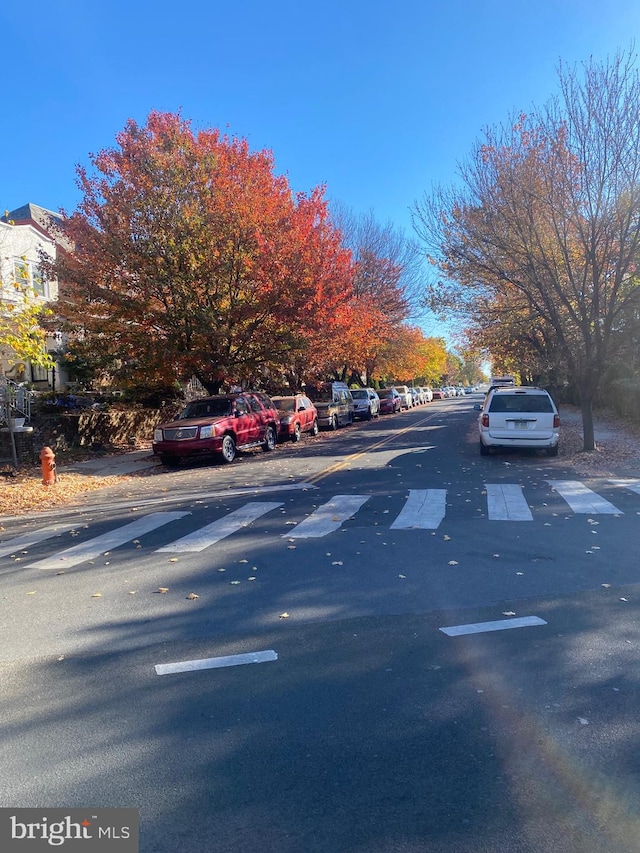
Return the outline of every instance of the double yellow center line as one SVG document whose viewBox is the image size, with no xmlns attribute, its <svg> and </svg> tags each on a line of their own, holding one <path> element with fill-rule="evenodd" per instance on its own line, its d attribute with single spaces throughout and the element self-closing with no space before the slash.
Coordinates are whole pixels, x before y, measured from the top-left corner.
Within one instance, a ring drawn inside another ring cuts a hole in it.
<svg viewBox="0 0 640 853">
<path fill-rule="evenodd" d="M 379 449 L 416 428 L 427 423 L 442 412 L 429 414 L 430 415 L 386 437 L 371 445 L 364 450 L 349 455 L 306 479 L 305 483 L 314 484 L 339 471 L 352 464 L 359 459 L 369 453 Z"/>
</svg>

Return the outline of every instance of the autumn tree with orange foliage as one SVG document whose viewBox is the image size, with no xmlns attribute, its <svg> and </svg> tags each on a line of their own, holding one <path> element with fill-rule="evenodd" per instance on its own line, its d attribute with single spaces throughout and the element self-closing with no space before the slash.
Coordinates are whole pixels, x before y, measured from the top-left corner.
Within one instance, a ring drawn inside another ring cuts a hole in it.
<svg viewBox="0 0 640 853">
<path fill-rule="evenodd" d="M 285 177 L 276 175 L 270 151 L 251 152 L 245 140 L 223 136 L 215 128 L 194 133 L 189 122 L 174 114 L 152 112 L 143 127 L 131 119 L 116 137 L 117 145 L 92 157 L 93 172 L 77 169 L 83 198 L 77 211 L 66 220 L 65 229 L 75 249 L 56 265 L 60 286 L 59 312 L 80 346 L 119 364 L 122 375 L 131 379 L 182 380 L 195 375 L 211 393 L 225 385 L 246 382 L 271 374 L 281 376 L 285 365 L 317 360 L 322 338 L 336 327 L 352 295 L 353 270 L 350 253 L 342 246 L 340 233 L 331 223 L 322 188 L 294 196 Z"/>
<path fill-rule="evenodd" d="M 560 69 L 560 96 L 529 116 L 521 116 L 509 126 L 490 130 L 461 170 L 461 186 L 439 191 L 415 207 L 415 225 L 443 279 L 431 291 L 431 305 L 443 307 L 472 323 L 476 317 L 487 327 L 492 310 L 496 319 L 504 309 L 512 321 L 492 331 L 494 342 L 505 341 L 518 327 L 518 319 L 536 330 L 536 341 L 576 385 L 581 403 L 585 451 L 595 449 L 592 403 L 608 365 L 625 343 L 625 329 L 635 324 L 640 308 L 640 281 L 637 274 L 640 255 L 640 78 L 632 57 L 621 54 L 601 65 L 590 59 L 580 77 L 575 69 Z"/>
</svg>

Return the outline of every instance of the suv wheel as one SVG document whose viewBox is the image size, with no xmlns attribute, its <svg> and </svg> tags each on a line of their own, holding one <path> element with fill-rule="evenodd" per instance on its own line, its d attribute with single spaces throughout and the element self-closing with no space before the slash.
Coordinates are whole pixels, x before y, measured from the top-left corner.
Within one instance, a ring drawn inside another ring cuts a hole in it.
<svg viewBox="0 0 640 853">
<path fill-rule="evenodd" d="M 371 406 L 369 406 L 367 413 L 366 419 L 370 421 L 371 420 L 373 416 Z"/>
<path fill-rule="evenodd" d="M 555 447 L 551 447 L 547 448 L 547 455 L 550 457 L 554 457 L 558 456 L 558 452 L 559 448 L 556 444 Z"/>
<path fill-rule="evenodd" d="M 167 467 L 173 468 L 178 467 L 180 462 L 180 457 L 166 454 L 160 454 L 160 462 Z"/>
<path fill-rule="evenodd" d="M 228 434 L 223 437 L 221 452 L 220 454 L 223 462 L 229 464 L 234 461 L 236 454 L 236 446 L 234 438 Z"/>
<path fill-rule="evenodd" d="M 480 451 L 480 455 L 483 456 L 488 456 L 490 452 L 489 447 L 484 445 L 482 441 L 479 442 Z"/>
<path fill-rule="evenodd" d="M 331 419 L 330 428 L 332 431 L 336 431 L 338 428 L 338 420 L 336 415 L 334 414 Z"/>
<path fill-rule="evenodd" d="M 268 452 L 272 451 L 276 448 L 277 439 L 275 430 L 273 426 L 269 425 L 266 429 L 264 443 L 262 447 L 263 451 Z"/>
</svg>

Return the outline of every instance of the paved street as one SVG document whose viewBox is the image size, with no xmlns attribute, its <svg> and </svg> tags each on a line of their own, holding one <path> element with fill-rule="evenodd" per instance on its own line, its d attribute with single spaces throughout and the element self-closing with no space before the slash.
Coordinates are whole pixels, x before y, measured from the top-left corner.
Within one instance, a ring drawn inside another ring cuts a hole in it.
<svg viewBox="0 0 640 853">
<path fill-rule="evenodd" d="M 637 560 L 634 553 L 640 527 L 640 480 L 633 476 L 587 477 L 544 455 L 505 453 L 481 459 L 471 436 L 473 400 L 456 398 L 264 454 L 251 454 L 230 467 L 199 464 L 145 478 L 134 493 L 93 493 L 82 508 L 5 521 L 0 550 L 3 696 L 2 805 L 133 805 L 141 809 L 141 851 L 364 851 L 640 851 L 637 772 L 638 648 Z"/>
</svg>

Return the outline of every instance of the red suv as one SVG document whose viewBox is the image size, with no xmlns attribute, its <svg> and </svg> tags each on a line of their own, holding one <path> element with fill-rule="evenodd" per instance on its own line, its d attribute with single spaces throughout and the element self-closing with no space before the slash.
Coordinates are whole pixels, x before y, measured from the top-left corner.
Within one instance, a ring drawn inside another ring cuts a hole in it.
<svg viewBox="0 0 640 853">
<path fill-rule="evenodd" d="M 260 447 L 265 451 L 272 451 L 276 446 L 279 416 L 270 398 L 260 392 L 244 392 L 201 398 L 190 402 L 174 421 L 160 425 L 154 430 L 153 451 L 164 465 L 176 467 L 182 458 L 194 457 L 204 455 L 218 455 L 225 463 L 232 463 L 238 451 Z"/>
<path fill-rule="evenodd" d="M 288 396 L 272 397 L 273 403 L 279 413 L 279 437 L 283 439 L 288 438 L 295 442 L 299 441 L 303 432 L 308 432 L 315 436 L 319 433 L 318 420 L 318 414 L 315 406 L 307 396 L 300 394 Z"/>
</svg>

